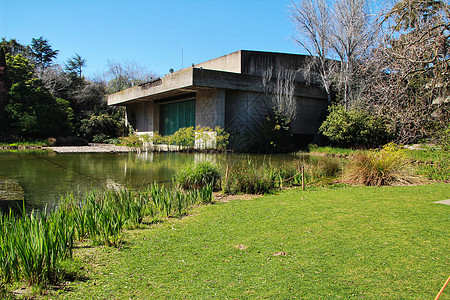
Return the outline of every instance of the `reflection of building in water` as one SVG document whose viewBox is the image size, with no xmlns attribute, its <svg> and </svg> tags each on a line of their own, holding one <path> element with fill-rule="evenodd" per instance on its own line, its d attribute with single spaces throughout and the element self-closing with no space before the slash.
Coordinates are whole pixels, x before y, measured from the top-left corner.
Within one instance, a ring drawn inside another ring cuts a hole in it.
<svg viewBox="0 0 450 300">
<path fill-rule="evenodd" d="M 154 153 L 152 152 L 144 151 L 146 152 L 140 152 L 136 154 L 137 159 L 149 162 L 153 162 L 154 157 Z"/>
<path fill-rule="evenodd" d="M 194 162 L 196 163 L 204 161 L 208 161 L 215 164 L 218 163 L 218 155 L 209 153 L 204 153 L 198 152 L 200 153 L 194 153 Z"/>
</svg>

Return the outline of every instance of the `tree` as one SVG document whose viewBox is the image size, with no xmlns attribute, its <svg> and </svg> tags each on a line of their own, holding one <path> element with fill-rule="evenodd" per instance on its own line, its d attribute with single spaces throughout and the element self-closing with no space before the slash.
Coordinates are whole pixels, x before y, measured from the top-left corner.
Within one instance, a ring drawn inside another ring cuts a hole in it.
<svg viewBox="0 0 450 300">
<path fill-rule="evenodd" d="M 31 43 L 30 50 L 33 58 L 36 64 L 36 67 L 41 74 L 47 67 L 51 66 L 53 60 L 59 52 L 59 50 L 53 50 L 47 39 L 41 36 L 41 37 L 37 39 L 33 38 Z"/>
<path fill-rule="evenodd" d="M 329 114 L 324 122 L 323 122 L 318 130 L 332 142 L 340 146 L 351 147 L 351 146 L 366 147 L 376 147 L 387 143 L 392 137 L 383 119 L 372 115 L 366 111 L 359 109 L 346 109 L 341 105 L 334 105 L 329 107 Z"/>
<path fill-rule="evenodd" d="M 5 38 L 2 38 L 2 40 L 0 43 L 0 47 L 4 49 L 5 54 L 10 54 L 13 56 L 17 56 L 15 55 L 20 54 L 24 56 L 25 58 L 30 59 L 32 58 L 32 54 L 30 52 L 30 47 L 21 44 L 15 39 L 6 40 Z"/>
<path fill-rule="evenodd" d="M 19 54 L 14 57 L 8 53 L 6 56 L 6 75 L 10 85 L 4 108 L 3 108 L 8 117 L 8 128 L 13 133 L 25 138 L 42 138 L 57 135 L 64 134 L 70 130 L 70 125 L 69 121 L 70 109 L 67 102 L 61 99 L 55 99 L 43 85 L 39 79 L 33 76 L 33 67 L 26 58 Z"/>
<path fill-rule="evenodd" d="M 134 62 L 120 62 L 108 61 L 107 66 L 107 70 L 103 74 L 101 80 L 105 82 L 107 87 L 107 93 L 110 94 L 121 91 L 133 86 L 151 81 L 160 78 L 149 70 L 149 69 Z"/>
<path fill-rule="evenodd" d="M 82 78 L 82 69 L 87 66 L 86 65 L 86 59 L 81 57 L 79 54 L 75 54 L 73 57 L 68 60 L 65 66 L 66 71 L 70 72 L 69 73 L 74 75 L 80 79 Z"/>
<path fill-rule="evenodd" d="M 356 70 L 369 49 L 375 44 L 378 31 L 379 25 L 371 20 L 367 0 L 341 0 L 335 2 L 333 24 L 333 28 L 331 36 L 331 46 L 339 58 L 340 64 L 340 70 L 335 81 L 336 87 L 341 92 L 341 96 L 344 102 L 344 106 L 347 108 L 359 100 L 359 93 L 362 89 L 357 85 L 361 82 L 356 75 Z"/>
<path fill-rule="evenodd" d="M 7 101 L 8 97 L 9 85 L 6 74 L 6 59 L 3 47 L 0 47 L 0 128 L 4 128 L 2 129 L 6 131 L 8 130 L 8 117 L 6 113 L 5 108 Z"/>
<path fill-rule="evenodd" d="M 450 12 L 449 7 L 444 1 L 426 0 L 404 0 L 396 3 L 390 11 L 385 15 L 384 24 L 388 30 L 382 43 L 365 62 L 365 68 L 361 70 L 360 76 L 364 78 L 368 84 L 362 95 L 363 100 L 367 108 L 389 120 L 391 128 L 397 135 L 397 142 L 402 143 L 416 142 L 423 138 L 430 137 L 446 128 L 449 122 L 450 108 L 450 87 L 449 83 L 450 59 L 450 35 L 449 26 Z"/>
<path fill-rule="evenodd" d="M 330 59 L 332 50 L 329 39 L 331 27 L 331 20 L 330 11 L 325 0 L 304 0 L 298 3 L 291 2 L 291 18 L 295 25 L 298 33 L 294 39 L 301 47 L 305 49 L 310 56 L 309 63 L 306 65 L 305 74 L 311 81 L 310 76 L 314 73 L 318 73 L 319 81 L 327 94 L 329 102 L 331 102 L 331 95 L 332 77 L 335 72 L 335 65 L 334 61 Z"/>
<path fill-rule="evenodd" d="M 273 67 L 269 67 L 263 74 L 263 85 L 267 99 L 266 103 L 267 113 L 264 120 L 262 130 L 263 142 L 260 148 L 265 152 L 283 152 L 289 150 L 292 144 L 292 130 L 291 125 L 297 115 L 297 101 L 295 95 L 295 80 L 297 72 L 292 70 L 278 70 L 275 79 L 272 75 L 273 71 Z"/>
<path fill-rule="evenodd" d="M 311 68 L 307 68 L 307 72 L 316 72 L 323 87 L 331 101 L 331 88 L 333 84 L 339 92 L 346 107 L 357 100 L 358 82 L 355 72 L 360 59 L 374 44 L 378 26 L 372 19 L 368 11 L 367 0 L 340 0 L 330 1 L 320 0 L 316 1 L 310 0 L 302 0 L 296 3 L 292 2 L 291 11 L 292 19 L 298 31 L 297 37 L 295 39 L 312 57 L 310 61 Z M 338 59 L 337 63 L 332 59 Z"/>
</svg>

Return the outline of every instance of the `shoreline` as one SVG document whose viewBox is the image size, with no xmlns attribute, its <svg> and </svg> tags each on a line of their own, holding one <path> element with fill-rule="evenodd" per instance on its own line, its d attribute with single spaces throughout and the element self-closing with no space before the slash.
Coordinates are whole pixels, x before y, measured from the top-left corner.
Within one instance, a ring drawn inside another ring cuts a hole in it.
<svg viewBox="0 0 450 300">
<path fill-rule="evenodd" d="M 90 144 L 87 146 L 54 146 L 42 148 L 45 149 L 51 150 L 56 153 L 124 153 L 133 151 L 132 147 L 112 145 L 113 144 Z"/>
</svg>

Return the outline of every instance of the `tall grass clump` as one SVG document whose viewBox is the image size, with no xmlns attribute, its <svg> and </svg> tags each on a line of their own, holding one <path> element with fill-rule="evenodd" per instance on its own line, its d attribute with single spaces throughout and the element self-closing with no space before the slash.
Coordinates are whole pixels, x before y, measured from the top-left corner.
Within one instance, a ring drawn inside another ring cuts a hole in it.
<svg viewBox="0 0 450 300">
<path fill-rule="evenodd" d="M 149 198 L 148 208 L 149 216 L 155 221 L 172 216 L 175 216 L 180 218 L 184 215 L 194 206 L 201 204 L 208 204 L 212 202 L 212 185 L 208 184 L 197 189 L 193 189 L 183 190 L 179 187 L 171 188 L 167 188 L 154 183 L 143 193 Z"/>
<path fill-rule="evenodd" d="M 24 213 L 20 216 L 16 216 L 11 211 L 7 214 L 1 214 L 0 219 L 0 278 L 2 282 L 7 283 L 13 281 L 25 280 L 30 284 L 39 284 L 55 280 L 59 269 L 59 264 L 62 260 L 72 257 L 72 251 L 75 226 L 71 219 L 65 211 L 39 213 L 33 212 L 29 214 Z"/>
<path fill-rule="evenodd" d="M 420 182 L 418 178 L 414 176 L 409 164 L 405 151 L 400 147 L 392 143 L 385 145 L 381 150 L 371 150 L 357 153 L 343 175 L 343 180 L 345 183 L 356 184 L 360 184 L 368 186 L 397 185 L 406 185 Z"/>
<path fill-rule="evenodd" d="M 219 188 L 221 176 L 220 168 L 208 161 L 203 161 L 196 164 L 192 164 L 177 172 L 174 177 L 174 183 L 178 186 L 184 189 L 196 189 L 201 188 L 206 186 L 210 186 L 214 189 Z"/>
<path fill-rule="evenodd" d="M 271 192 L 275 188 L 277 183 L 284 179 L 286 175 L 285 173 L 275 169 L 276 168 L 271 168 L 271 164 L 264 162 L 261 164 L 257 164 L 254 160 L 247 158 L 234 163 L 227 166 L 225 177 L 222 183 L 223 191 L 226 194 L 239 194 L 243 193 L 250 194 L 266 194 Z"/>
<path fill-rule="evenodd" d="M 324 158 L 314 158 L 308 155 L 295 157 L 291 160 L 285 160 L 281 161 L 277 160 L 265 159 L 261 164 L 249 158 L 245 159 L 227 165 L 224 177 L 222 181 L 223 192 L 226 194 L 238 194 L 242 193 L 255 194 L 263 194 L 270 193 L 276 189 L 302 184 L 302 176 L 301 169 L 304 168 L 303 184 L 308 185 L 322 183 L 329 183 L 336 180 L 341 170 L 341 165 L 338 159 Z"/>
<path fill-rule="evenodd" d="M 0 213 L 0 284 L 23 280 L 32 285 L 55 281 L 60 273 L 60 263 L 64 260 L 72 257 L 72 249 L 76 240 L 83 241 L 89 240 L 95 244 L 100 245 L 116 246 L 121 243 L 123 229 L 137 227 L 147 217 L 153 222 L 169 217 L 182 217 L 195 205 L 211 203 L 213 182 L 209 181 L 198 189 L 190 190 L 183 190 L 179 188 L 166 188 L 153 184 L 148 189 L 141 192 L 124 189 L 116 191 L 111 190 L 101 191 L 95 190 L 78 199 L 71 194 L 63 198 L 58 208 L 51 211 L 25 213 L 25 207 L 21 215 L 15 215 L 11 210 L 7 213 Z"/>
</svg>

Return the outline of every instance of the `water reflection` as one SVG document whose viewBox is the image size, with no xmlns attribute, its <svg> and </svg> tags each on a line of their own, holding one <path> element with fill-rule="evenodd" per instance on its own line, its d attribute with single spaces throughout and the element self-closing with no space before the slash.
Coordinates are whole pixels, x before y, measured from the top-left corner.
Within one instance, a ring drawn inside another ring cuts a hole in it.
<svg viewBox="0 0 450 300">
<path fill-rule="evenodd" d="M 220 165 L 226 164 L 233 160 L 240 159 L 255 159 L 261 161 L 283 159 L 296 159 L 291 156 L 274 156 L 268 157 L 260 155 L 247 156 L 200 153 L 124 153 L 118 154 L 103 153 L 59 154 L 51 152 L 0 152 L 0 176 L 17 181 L 23 189 L 27 208 L 42 208 L 46 206 L 54 207 L 65 194 L 70 193 L 79 196 L 94 188 L 114 188 L 127 187 L 135 189 L 141 189 L 154 182 L 167 185 L 171 183 L 172 178 L 176 171 L 191 163 L 207 160 Z"/>
</svg>

